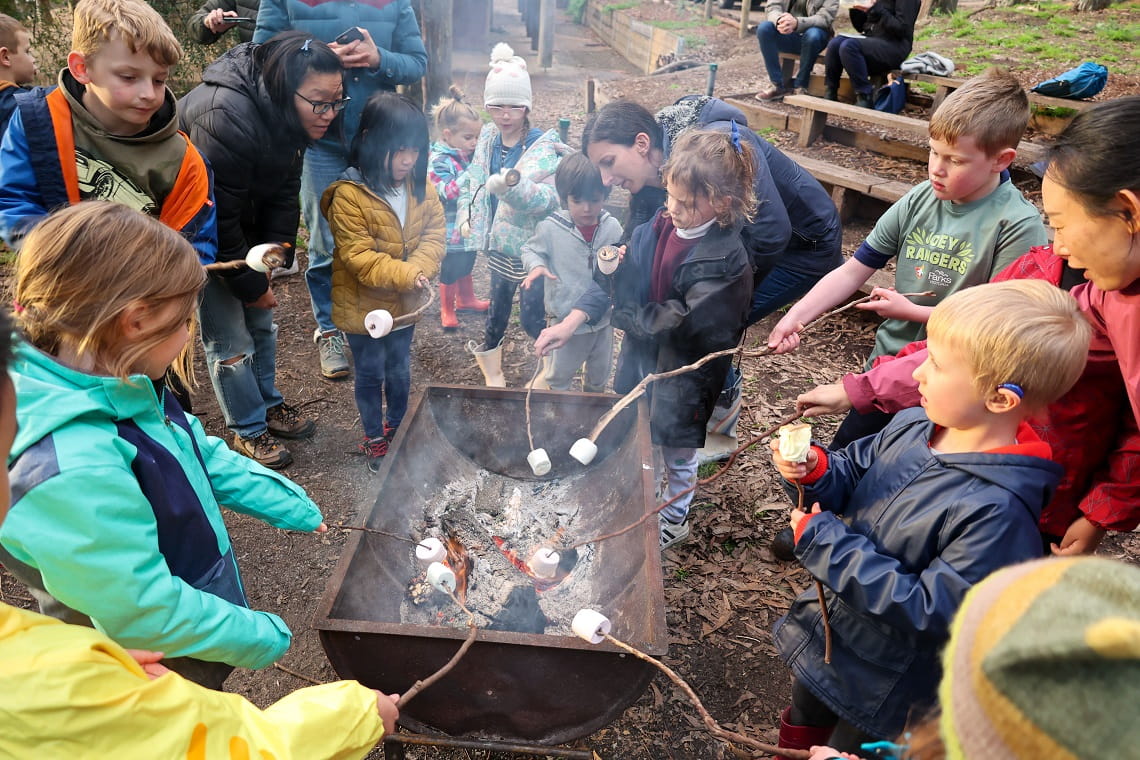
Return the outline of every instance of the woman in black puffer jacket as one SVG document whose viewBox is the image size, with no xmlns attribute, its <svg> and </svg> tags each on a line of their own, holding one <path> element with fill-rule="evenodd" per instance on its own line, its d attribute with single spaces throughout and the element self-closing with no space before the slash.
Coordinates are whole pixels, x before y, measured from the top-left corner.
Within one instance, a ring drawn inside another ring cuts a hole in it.
<svg viewBox="0 0 1140 760">
<path fill-rule="evenodd" d="M 218 234 L 218 262 L 242 260 L 253 245 L 269 242 L 293 242 L 296 237 L 300 210 L 298 197 L 303 153 L 307 146 L 324 136 L 345 104 L 340 60 L 325 44 L 301 32 L 286 32 L 262 44 L 244 43 L 232 49 L 204 70 L 202 82 L 179 103 L 180 126 L 213 168 Z M 267 275 L 242 268 L 212 273 L 205 288 L 199 313 L 210 378 L 228 427 L 235 434 L 234 449 L 275 470 L 287 466 L 293 457 L 277 439 L 309 436 L 315 426 L 286 405 L 275 385 L 276 330 L 271 309 L 277 304 Z"/>
<path fill-rule="evenodd" d="M 865 37 L 857 38 L 840 35 L 833 38 L 828 45 L 825 56 L 825 98 L 836 101 L 841 74 L 844 69 L 850 78 L 857 97 L 857 105 L 872 108 L 873 88 L 869 80 L 869 74 L 884 73 L 897 68 L 909 56 L 913 41 L 913 32 L 920 6 L 920 0 L 878 0 L 868 9 L 852 8 L 850 12 L 853 25 Z"/>
</svg>

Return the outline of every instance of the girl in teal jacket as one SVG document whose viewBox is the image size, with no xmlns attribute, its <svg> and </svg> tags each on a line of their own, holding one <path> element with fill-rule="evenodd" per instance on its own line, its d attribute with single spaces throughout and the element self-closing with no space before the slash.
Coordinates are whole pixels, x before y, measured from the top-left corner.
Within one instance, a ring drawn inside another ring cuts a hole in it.
<svg viewBox="0 0 1140 760">
<path fill-rule="evenodd" d="M 222 440 L 209 436 L 163 387 L 162 378 L 173 362 L 186 363 L 198 294 L 206 277 L 191 246 L 176 233 L 140 213 L 118 204 L 88 201 L 50 216 L 30 233 L 17 263 L 15 313 L 23 335 L 10 371 L 17 391 L 19 431 L 8 461 L 13 498 L 10 515 L 0 531 L 0 560 L 35 592 L 44 612 L 69 622 L 93 625 L 123 646 L 165 652 L 170 668 L 217 688 L 233 666 L 262 668 L 282 657 L 292 634 L 277 615 L 249 610 L 219 506 L 261 518 L 279 528 L 307 531 L 324 530 L 319 510 L 299 486 L 229 449 Z"/>
</svg>

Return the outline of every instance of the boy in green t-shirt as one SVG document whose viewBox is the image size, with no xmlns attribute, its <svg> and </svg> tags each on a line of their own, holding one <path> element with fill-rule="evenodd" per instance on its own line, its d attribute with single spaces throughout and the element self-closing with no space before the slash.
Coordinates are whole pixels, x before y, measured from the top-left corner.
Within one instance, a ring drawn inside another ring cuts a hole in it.
<svg viewBox="0 0 1140 760">
<path fill-rule="evenodd" d="M 1008 179 L 1008 170 L 1029 120 L 1028 98 L 1017 80 L 1005 69 L 991 68 L 949 95 L 929 122 L 929 180 L 914 187 L 881 217 L 868 238 L 848 261 L 822 278 L 801 300 L 794 304 L 771 332 L 767 344 L 781 354 L 799 346 L 799 328 L 854 293 L 875 272 L 897 256 L 894 290 L 875 288 L 873 300 L 858 307 L 884 316 L 868 365 L 877 356 L 897 353 L 905 344 L 925 337 L 925 325 L 933 306 L 953 292 L 986 282 L 1031 247 L 1048 242 L 1040 214 Z M 935 296 L 908 299 L 900 293 L 932 291 Z"/>
</svg>

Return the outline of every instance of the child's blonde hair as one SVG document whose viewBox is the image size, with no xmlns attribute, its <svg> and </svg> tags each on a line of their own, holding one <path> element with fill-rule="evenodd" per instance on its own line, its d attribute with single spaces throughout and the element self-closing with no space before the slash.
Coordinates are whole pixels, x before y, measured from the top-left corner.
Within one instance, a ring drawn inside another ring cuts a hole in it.
<svg viewBox="0 0 1140 760">
<path fill-rule="evenodd" d="M 0 47 L 5 47 L 14 53 L 19 45 L 18 32 L 28 32 L 20 21 L 6 14 L 0 13 Z"/>
<path fill-rule="evenodd" d="M 16 261 L 15 310 L 18 323 L 31 345 L 56 356 L 65 345 L 79 356 L 91 358 L 111 376 L 126 378 L 144 355 L 167 338 L 183 322 L 191 320 L 191 337 L 175 371 L 188 381 L 198 295 L 207 277 L 192 246 L 181 235 L 154 219 L 119 203 L 89 200 L 53 213 L 33 228 L 24 241 Z M 171 320 L 150 325 L 144 337 L 124 345 L 119 316 L 129 307 L 140 303 L 156 311 L 170 303 L 178 305 Z"/>
<path fill-rule="evenodd" d="M 970 79 L 946 98 L 930 119 L 929 136 L 953 145 L 962 137 L 969 137 L 990 157 L 1005 149 L 1017 147 L 1027 127 L 1029 115 L 1028 97 L 1017 79 L 1004 67 L 991 67 L 980 75 Z"/>
<path fill-rule="evenodd" d="M 430 115 L 437 132 L 441 137 L 444 129 L 453 129 L 466 120 L 471 120 L 479 124 L 481 120 L 479 114 L 470 104 L 466 102 L 464 94 L 460 88 L 454 84 L 449 87 L 449 96 L 443 98 L 431 108 Z"/>
<path fill-rule="evenodd" d="M 88 57 L 96 56 L 106 43 L 117 36 L 122 39 L 133 54 L 143 49 L 158 65 L 170 67 L 176 65 L 183 56 L 183 50 L 177 39 L 160 14 L 148 4 L 139 0 L 81 0 L 75 7 L 71 49 Z"/>
<path fill-rule="evenodd" d="M 689 130 L 680 135 L 674 142 L 668 159 L 661 169 L 661 175 L 666 185 L 677 183 L 683 186 L 695 196 L 704 196 L 717 211 L 717 223 L 725 227 L 751 220 L 755 213 L 756 201 L 753 185 L 754 169 L 751 147 L 737 135 L 717 131 Z"/>
<path fill-rule="evenodd" d="M 1067 292 L 1042 280 L 1012 280 L 985 284 L 954 293 L 937 305 L 931 313 L 927 328 L 930 339 L 945 343 L 968 363 L 974 375 L 974 389 L 981 398 L 988 398 L 1002 383 L 1014 383 L 1024 391 L 1023 404 L 1031 411 L 1039 411 L 1068 391 L 1079 377 L 1085 365 L 1092 330 L 1073 297 Z"/>
</svg>

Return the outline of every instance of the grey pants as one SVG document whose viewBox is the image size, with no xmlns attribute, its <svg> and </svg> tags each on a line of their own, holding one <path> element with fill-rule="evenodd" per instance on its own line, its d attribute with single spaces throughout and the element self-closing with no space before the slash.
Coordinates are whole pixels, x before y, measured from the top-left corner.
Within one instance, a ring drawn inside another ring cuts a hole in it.
<svg viewBox="0 0 1140 760">
<path fill-rule="evenodd" d="M 589 392 L 602 392 L 606 387 L 612 367 L 613 341 L 613 327 L 608 326 L 595 331 L 573 335 L 564 345 L 554 351 L 545 379 L 550 388 L 556 390 L 568 390 L 576 374 L 585 365 L 584 391 Z M 548 324 L 557 324 L 557 320 L 548 320 Z"/>
</svg>

